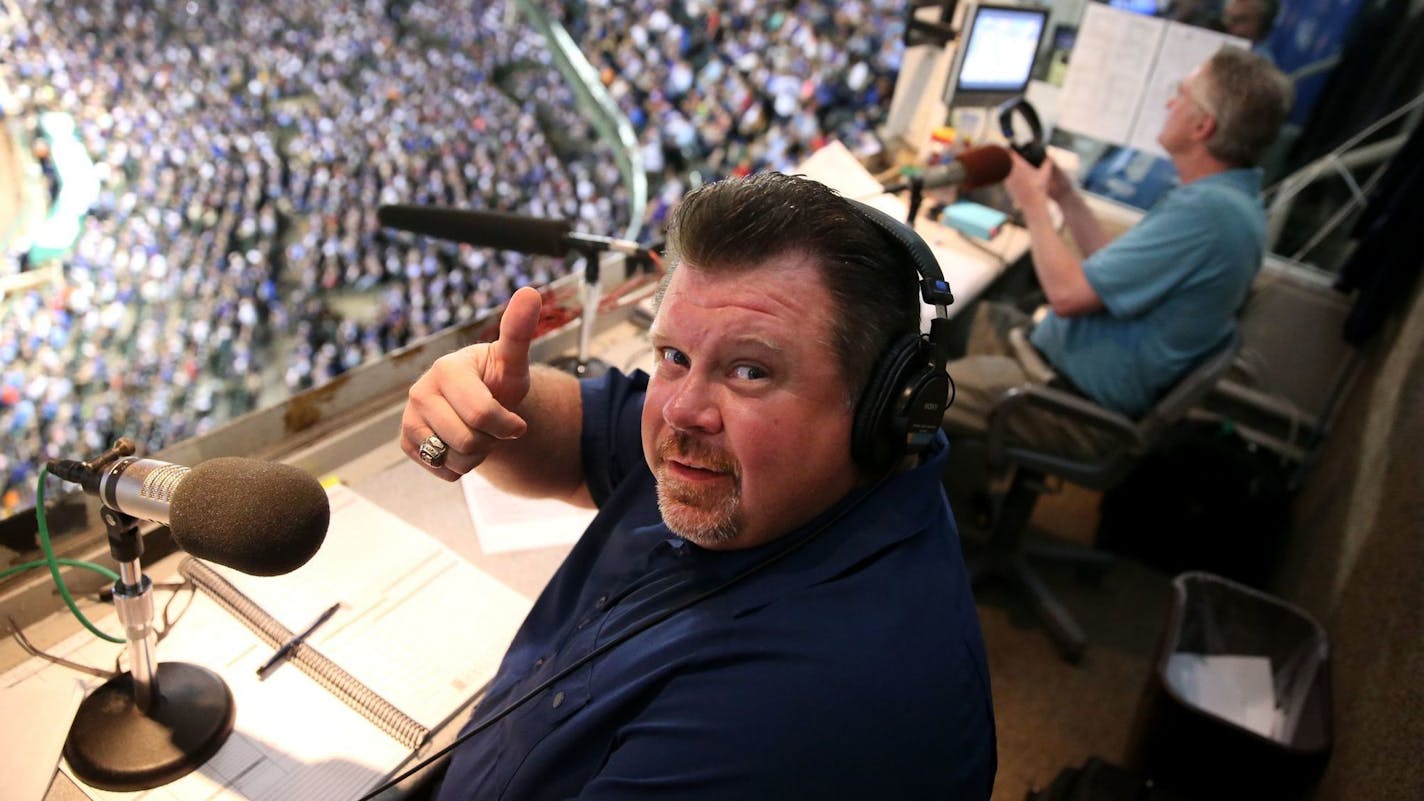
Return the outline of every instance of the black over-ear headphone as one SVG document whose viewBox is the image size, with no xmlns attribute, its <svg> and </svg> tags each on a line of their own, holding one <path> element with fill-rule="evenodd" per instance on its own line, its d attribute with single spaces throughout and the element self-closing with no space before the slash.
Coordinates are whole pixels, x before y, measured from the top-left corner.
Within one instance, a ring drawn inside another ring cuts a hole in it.
<svg viewBox="0 0 1424 801">
<path fill-rule="evenodd" d="M 952 400 L 952 382 L 946 370 L 950 336 L 947 308 L 953 301 L 952 293 L 930 248 L 919 235 L 899 220 L 866 204 L 851 199 L 850 205 L 898 246 L 903 259 L 918 273 L 922 300 L 937 308 L 928 336 L 907 333 L 892 344 L 878 362 L 857 403 L 852 428 L 852 456 L 860 465 L 874 474 L 886 472 L 905 456 L 925 450 L 942 424 L 942 415 Z"/>
<path fill-rule="evenodd" d="M 1022 96 L 1017 96 L 1006 101 L 998 107 L 997 112 L 1001 131 L 1014 150 L 1034 167 L 1040 166 L 1047 155 L 1043 140 L 1043 131 L 1040 119 L 1032 105 Z M 1016 134 L 1012 119 L 1017 112 L 1029 129 L 1031 136 L 1029 141 L 1020 143 L 1015 141 Z"/>
</svg>

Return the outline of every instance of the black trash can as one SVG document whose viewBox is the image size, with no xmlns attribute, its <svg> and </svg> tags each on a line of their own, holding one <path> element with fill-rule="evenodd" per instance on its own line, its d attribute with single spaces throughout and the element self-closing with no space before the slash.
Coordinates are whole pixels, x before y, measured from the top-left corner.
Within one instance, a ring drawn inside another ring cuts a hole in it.
<svg viewBox="0 0 1424 801">
<path fill-rule="evenodd" d="M 1210 573 L 1187 572 L 1173 579 L 1174 596 L 1161 646 L 1138 712 L 1129 750 L 1129 765 L 1161 786 L 1197 799 L 1298 799 L 1305 796 L 1322 774 L 1332 745 L 1328 641 L 1322 628 L 1304 611 L 1273 596 Z"/>
</svg>

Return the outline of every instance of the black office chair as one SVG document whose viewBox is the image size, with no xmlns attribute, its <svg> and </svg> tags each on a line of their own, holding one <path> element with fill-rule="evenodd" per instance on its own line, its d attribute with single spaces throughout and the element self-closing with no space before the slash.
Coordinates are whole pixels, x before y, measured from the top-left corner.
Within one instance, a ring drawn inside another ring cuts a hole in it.
<svg viewBox="0 0 1424 801">
<path fill-rule="evenodd" d="M 1101 569 L 1111 560 L 1109 554 L 1068 544 L 1029 544 L 1024 539 L 1034 507 L 1049 475 L 1092 489 L 1104 490 L 1121 480 L 1143 455 L 1156 446 L 1165 434 L 1210 392 L 1231 366 L 1241 344 L 1236 334 L 1186 375 L 1142 418 L 1135 420 L 1102 407 L 1075 393 L 1035 383 L 1010 390 L 991 412 L 987 434 L 988 463 L 1001 477 L 1011 475 L 1007 490 L 993 497 L 992 527 L 984 552 L 970 561 L 971 579 L 976 587 L 984 580 L 1003 578 L 1027 595 L 1066 660 L 1076 663 L 1082 656 L 1087 640 L 1080 626 L 1028 564 L 1028 557 L 1053 559 Z M 1113 444 L 1104 453 L 1091 457 L 1075 457 L 1038 450 L 1008 441 L 1006 434 L 1011 421 L 1019 414 L 1038 415 L 1047 412 L 1074 417 L 1108 434 Z M 1023 332 L 1015 331 L 1012 339 L 1021 340 Z"/>
</svg>

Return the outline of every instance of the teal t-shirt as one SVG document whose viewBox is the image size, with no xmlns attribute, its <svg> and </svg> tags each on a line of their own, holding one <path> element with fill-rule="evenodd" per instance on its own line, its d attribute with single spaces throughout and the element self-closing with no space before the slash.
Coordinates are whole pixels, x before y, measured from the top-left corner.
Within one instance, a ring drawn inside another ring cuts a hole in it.
<svg viewBox="0 0 1424 801">
<path fill-rule="evenodd" d="M 1264 258 L 1265 214 L 1260 200 L 1261 172 L 1255 169 L 1235 169 L 1203 178 L 1170 191 L 1137 225 L 1090 256 L 1083 265 L 1087 279 L 1104 303 L 1105 311 L 1067 318 L 1051 313 L 1032 331 L 1031 341 L 1060 372 L 1097 403 L 1134 417 L 1144 414 L 1166 390 L 1202 358 L 1223 344 L 1235 329 L 1235 317 Z"/>
</svg>

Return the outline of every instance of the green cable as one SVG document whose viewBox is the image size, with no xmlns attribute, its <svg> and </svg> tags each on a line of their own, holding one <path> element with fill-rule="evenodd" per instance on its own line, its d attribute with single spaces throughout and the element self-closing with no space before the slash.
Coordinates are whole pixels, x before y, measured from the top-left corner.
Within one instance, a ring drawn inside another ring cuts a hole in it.
<svg viewBox="0 0 1424 801">
<path fill-rule="evenodd" d="M 49 535 L 44 505 L 44 484 L 48 474 L 47 465 L 42 464 L 39 473 L 35 508 L 40 542 L 46 558 L 44 563 L 48 566 L 53 580 L 60 593 L 73 615 L 91 632 L 102 639 L 115 643 L 126 643 L 125 639 L 106 634 L 89 621 L 76 604 L 59 571 L 60 561 L 54 554 Z M 114 575 L 115 581 L 120 577 Z"/>
<path fill-rule="evenodd" d="M 87 569 L 100 574 L 113 581 L 117 581 L 121 578 L 116 572 L 100 564 L 86 561 L 66 558 L 57 558 L 56 562 L 61 565 Z M 0 572 L 0 580 L 30 569 L 48 567 L 49 563 L 48 559 L 40 559 L 15 565 Z"/>
</svg>

